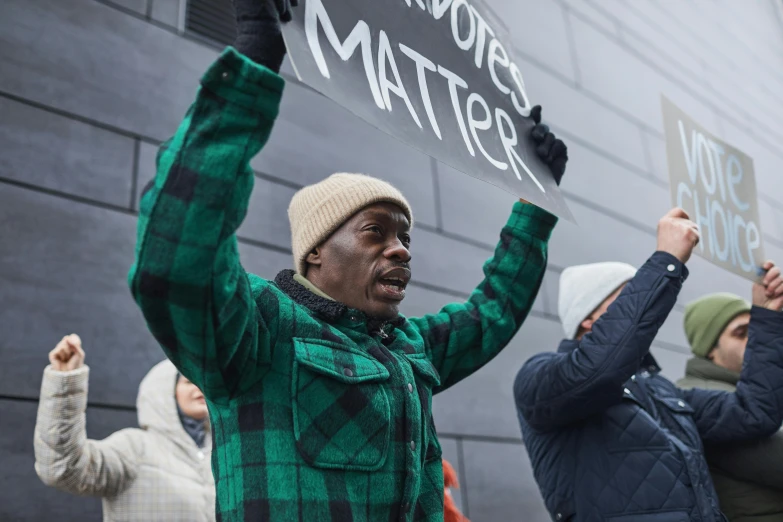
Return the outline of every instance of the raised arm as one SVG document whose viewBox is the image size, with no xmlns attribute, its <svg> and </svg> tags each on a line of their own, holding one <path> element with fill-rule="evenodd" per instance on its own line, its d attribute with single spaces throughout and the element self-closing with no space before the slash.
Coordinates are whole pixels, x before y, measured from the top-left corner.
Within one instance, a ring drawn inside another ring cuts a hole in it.
<svg viewBox="0 0 783 522">
<path fill-rule="evenodd" d="M 557 219 L 551 214 L 532 205 L 517 202 L 502 234 L 494 255 L 484 266 L 485 278 L 465 303 L 447 305 L 439 313 L 410 320 L 424 335 L 431 361 L 440 374 L 442 385 L 435 392 L 441 391 L 463 379 L 491 360 L 512 339 L 527 316 L 538 292 L 547 265 L 547 242 Z"/>
<path fill-rule="evenodd" d="M 36 425 L 34 435 L 35 469 L 39 477 L 45 484 L 73 494 L 107 497 L 117 495 L 131 485 L 137 474 L 138 467 L 132 432 L 119 432 L 101 441 L 87 439 L 85 430 L 89 368 L 83 365 L 84 355 L 78 335 L 70 335 L 65 337 L 50 354 L 50 365 L 44 371 Z"/>
<path fill-rule="evenodd" d="M 545 353 L 537 355 L 527 361 L 518 374 L 514 384 L 514 395 L 518 410 L 531 427 L 541 431 L 561 427 L 591 416 L 621 402 L 623 395 L 622 385 L 637 371 L 653 340 L 675 303 L 688 269 L 669 253 L 656 252 L 638 272 L 603 316 L 596 321 L 591 332 L 585 335 L 576 348 L 569 353 Z"/>
<path fill-rule="evenodd" d="M 755 284 L 753 291 L 753 305 L 748 332 L 748 340 L 740 379 L 735 393 L 695 389 L 687 390 L 682 393 L 695 411 L 694 418 L 705 444 L 752 440 L 767 437 L 779 430 L 783 421 L 783 310 L 783 279 L 779 268 L 769 261 L 765 267 L 767 273 L 762 284 Z"/>
<path fill-rule="evenodd" d="M 263 280 L 248 275 L 241 266 L 235 233 L 246 215 L 255 177 L 249 163 L 267 141 L 279 109 L 284 82 L 276 72 L 285 53 L 275 8 L 265 0 L 236 2 L 239 30 L 237 45 L 261 63 L 254 62 L 233 48 L 228 48 L 203 76 L 197 97 L 175 135 L 159 150 L 157 175 L 142 197 L 135 262 L 129 274 L 129 284 L 151 331 L 174 364 L 212 400 L 230 397 L 250 387 L 265 369 L 276 334 L 278 310 L 271 304 L 259 311 L 253 296 L 270 291 Z"/>
<path fill-rule="evenodd" d="M 591 332 L 587 333 L 571 353 L 545 353 L 532 357 L 520 370 L 514 384 L 514 395 L 519 415 L 534 429 L 541 431 L 558 428 L 586 418 L 621 402 L 623 395 L 623 385 L 638 369 L 658 331 L 674 305 L 687 273 L 684 263 L 689 257 L 698 237 L 695 227 L 682 210 L 675 209 L 660 221 L 658 235 L 658 250 L 637 273 L 603 315 L 593 324 Z"/>
<path fill-rule="evenodd" d="M 472 293 L 467 302 L 447 305 L 438 313 L 410 320 L 421 332 L 427 344 L 430 360 L 439 372 L 442 384 L 433 392 L 438 393 L 453 385 L 479 369 L 497 355 L 512 339 L 526 318 L 538 293 L 546 269 L 548 240 L 557 221 L 556 217 L 522 200 L 515 204 L 508 222 L 501 232 L 500 239 L 493 256 L 484 266 L 485 278 Z M 541 106 L 532 107 L 530 116 L 535 124 L 530 133 L 530 139 L 537 145 L 536 150 L 541 160 L 548 165 L 557 184 L 561 182 L 568 158 L 566 145 L 551 133 L 548 126 L 541 122 Z"/>
</svg>

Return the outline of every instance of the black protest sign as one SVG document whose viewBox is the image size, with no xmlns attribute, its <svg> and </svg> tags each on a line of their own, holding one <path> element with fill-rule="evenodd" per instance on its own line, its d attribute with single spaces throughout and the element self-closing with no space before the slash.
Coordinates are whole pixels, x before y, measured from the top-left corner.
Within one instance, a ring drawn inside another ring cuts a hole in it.
<svg viewBox="0 0 783 522">
<path fill-rule="evenodd" d="M 698 226 L 701 232 L 701 242 L 694 252 L 715 264 L 753 281 L 759 279 L 764 258 L 755 179 L 752 158 L 711 134 L 663 96 L 662 101 L 672 199 L 674 205 L 683 208 Z"/>
<path fill-rule="evenodd" d="M 495 185 L 567 219 L 573 218 L 548 168 L 538 157 L 529 136 L 533 123 L 529 116 L 531 104 L 526 93 L 523 77 L 502 24 L 492 12 L 475 0 L 301 0 L 293 12 L 293 21 L 284 25 L 283 29 L 289 56 L 300 79 L 381 130 L 460 171 Z"/>
</svg>

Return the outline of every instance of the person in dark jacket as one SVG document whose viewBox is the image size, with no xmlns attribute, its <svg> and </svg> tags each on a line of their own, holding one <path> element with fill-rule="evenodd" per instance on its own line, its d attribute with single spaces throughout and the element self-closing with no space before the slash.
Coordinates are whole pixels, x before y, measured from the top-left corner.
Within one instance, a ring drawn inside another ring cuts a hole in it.
<svg viewBox="0 0 783 522">
<path fill-rule="evenodd" d="M 520 371 L 513 387 L 522 432 L 537 482 L 553 520 L 579 522 L 707 522 L 724 520 L 703 451 L 703 443 L 742 442 L 772 435 L 783 422 L 783 313 L 766 308 L 770 291 L 776 298 L 783 295 L 783 285 L 770 269 L 763 285 L 756 285 L 749 329 L 750 344 L 736 392 L 695 389 L 682 391 L 664 377 L 648 349 L 672 308 L 688 272 L 685 266 L 698 239 L 698 231 L 682 210 L 675 209 L 661 220 L 658 231 L 658 249 L 634 276 L 627 267 L 620 278 L 598 266 L 568 268 L 562 275 L 559 310 L 567 338 L 555 353 L 542 353 L 531 358 Z"/>
<path fill-rule="evenodd" d="M 731 522 L 783 522 L 783 431 L 778 431 L 773 436 L 741 444 L 706 446 L 705 453 L 722 510 Z M 701 298 L 687 305 L 684 322 L 685 331 L 694 356 L 687 364 L 685 377 L 677 382 L 678 387 L 686 389 L 696 388 L 735 391 L 739 382 L 744 356 L 748 348 L 752 306 L 739 296 L 719 292 Z M 770 304 L 771 309 L 783 310 L 783 296 Z M 780 268 L 773 268 L 769 275 L 780 272 Z M 752 340 L 758 343 L 758 336 Z"/>
</svg>

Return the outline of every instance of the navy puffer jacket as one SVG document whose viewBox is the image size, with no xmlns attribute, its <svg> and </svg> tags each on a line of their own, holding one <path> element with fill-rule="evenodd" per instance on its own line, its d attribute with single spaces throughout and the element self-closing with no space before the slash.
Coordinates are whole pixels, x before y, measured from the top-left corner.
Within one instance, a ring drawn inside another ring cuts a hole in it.
<svg viewBox="0 0 783 522">
<path fill-rule="evenodd" d="M 648 351 L 657 332 L 671 310 L 688 270 L 671 255 L 658 252 L 645 264 L 582 341 L 563 341 L 558 352 L 535 355 L 522 367 L 513 386 L 522 433 L 543 498 L 553 520 L 579 522 L 708 522 L 724 520 L 703 454 L 703 444 L 722 443 L 766 437 L 777 431 L 783 421 L 783 314 L 753 307 L 743 372 L 736 393 L 695 389 L 683 391 L 664 378 Z"/>
</svg>

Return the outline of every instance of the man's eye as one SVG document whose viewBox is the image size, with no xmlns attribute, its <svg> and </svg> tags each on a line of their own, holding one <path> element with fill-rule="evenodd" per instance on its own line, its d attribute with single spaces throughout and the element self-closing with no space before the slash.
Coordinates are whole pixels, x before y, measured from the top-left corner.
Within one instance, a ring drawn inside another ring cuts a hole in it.
<svg viewBox="0 0 783 522">
<path fill-rule="evenodd" d="M 381 234 L 382 234 L 382 231 L 380 227 L 376 225 L 374 225 L 369 227 L 368 226 L 368 230 L 374 233 Z"/>
<path fill-rule="evenodd" d="M 407 246 L 409 246 L 411 242 L 411 237 L 406 235 L 401 238 L 402 243 L 406 245 Z"/>
</svg>

